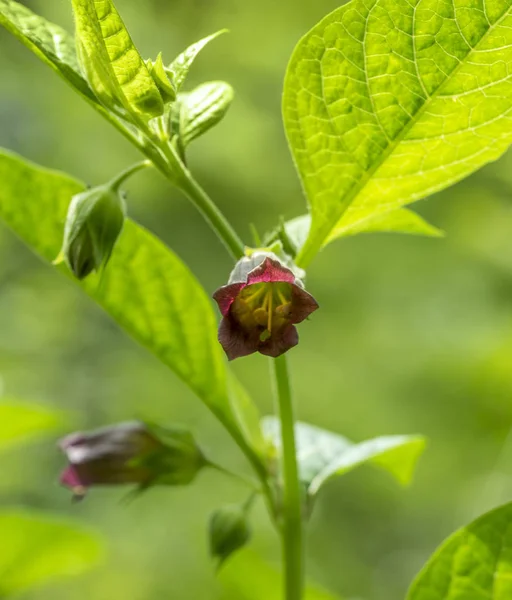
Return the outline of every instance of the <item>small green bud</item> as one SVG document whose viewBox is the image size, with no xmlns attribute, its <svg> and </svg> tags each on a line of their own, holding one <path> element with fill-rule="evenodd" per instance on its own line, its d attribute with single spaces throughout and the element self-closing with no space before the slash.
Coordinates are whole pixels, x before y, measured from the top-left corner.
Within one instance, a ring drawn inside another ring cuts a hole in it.
<svg viewBox="0 0 512 600">
<path fill-rule="evenodd" d="M 151 161 L 143 161 L 128 168 L 108 183 L 87 190 L 74 196 L 71 201 L 66 219 L 63 245 L 59 256 L 55 259 L 54 264 L 58 264 L 65 261 L 78 279 L 84 279 L 93 271 L 97 271 L 107 265 L 123 226 L 126 215 L 126 207 L 120 187 L 128 178 L 138 171 L 151 165 Z"/>
<path fill-rule="evenodd" d="M 234 94 L 232 87 L 224 81 L 212 81 L 200 85 L 190 92 L 179 93 L 170 113 L 171 134 L 179 137 L 181 143 L 184 148 L 190 144 L 193 140 L 201 136 L 221 121 L 230 107 Z"/>
<path fill-rule="evenodd" d="M 62 254 L 70 268 L 78 279 L 82 280 L 93 271 L 97 271 L 108 263 L 115 244 L 121 232 L 126 214 L 125 203 L 116 187 L 106 184 L 91 189 L 76 195 L 72 199 L 66 219 Z"/>
<path fill-rule="evenodd" d="M 146 65 L 150 74 L 162 97 L 165 104 L 173 101 L 176 99 L 176 91 L 167 74 L 163 62 L 162 53 L 159 53 L 156 60 L 154 62 L 150 59 L 146 60 Z"/>
<path fill-rule="evenodd" d="M 247 516 L 247 511 L 243 506 L 235 505 L 229 505 L 217 510 L 211 515 L 209 525 L 210 551 L 211 557 L 219 559 L 218 567 L 220 568 L 226 559 L 233 553 L 245 545 L 249 540 L 251 536 L 251 531 Z"/>
</svg>

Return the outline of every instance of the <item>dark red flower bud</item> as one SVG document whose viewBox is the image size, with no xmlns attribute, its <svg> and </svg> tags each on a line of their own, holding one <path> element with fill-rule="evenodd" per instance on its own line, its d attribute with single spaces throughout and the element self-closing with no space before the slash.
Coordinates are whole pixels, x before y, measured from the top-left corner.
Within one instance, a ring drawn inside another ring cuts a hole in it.
<svg viewBox="0 0 512 600">
<path fill-rule="evenodd" d="M 179 429 L 166 429 L 158 427 L 150 427 L 139 421 L 118 424 L 87 433 L 74 433 L 63 439 L 59 445 L 68 458 L 69 464 L 61 476 L 60 482 L 71 489 L 76 497 L 83 497 L 90 486 L 100 485 L 138 484 L 141 489 L 156 484 L 177 485 L 190 483 L 201 468 L 206 465 L 206 461 L 190 432 Z"/>
<path fill-rule="evenodd" d="M 218 289 L 212 297 L 217 301 L 223 317 L 219 330 L 219 340 L 230 360 L 257 352 L 273 357 L 279 356 L 298 343 L 298 334 L 294 325 L 301 322 L 319 307 L 317 302 L 304 288 L 302 281 L 271 252 L 255 252 L 251 256 L 242 258 L 236 265 L 230 277 L 228 284 Z"/>
</svg>

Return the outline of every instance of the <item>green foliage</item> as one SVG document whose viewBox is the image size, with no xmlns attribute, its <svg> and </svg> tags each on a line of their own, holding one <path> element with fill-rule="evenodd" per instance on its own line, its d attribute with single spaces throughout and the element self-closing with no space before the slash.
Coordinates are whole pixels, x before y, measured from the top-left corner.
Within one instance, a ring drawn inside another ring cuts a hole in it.
<svg viewBox="0 0 512 600">
<path fill-rule="evenodd" d="M 120 16 L 111 0 L 72 0 L 75 14 L 77 45 L 80 62 L 91 87 L 102 104 L 108 108 L 115 108 L 122 113 L 126 112 L 128 116 L 133 114 L 143 118 L 159 116 L 163 113 L 163 101 L 160 93 L 143 60 L 137 50 Z"/>
<path fill-rule="evenodd" d="M 0 24 L 15 36 L 37 56 L 55 71 L 99 113 L 114 126 L 137 147 L 142 151 L 147 150 L 132 130 L 128 128 L 126 123 L 101 104 L 87 81 L 83 78 L 77 58 L 74 38 L 61 28 L 36 14 L 13 0 L 0 0 Z"/>
<path fill-rule="evenodd" d="M 344 224 L 342 219 L 324 242 L 324 247 L 330 242 L 340 238 L 356 235 L 362 233 L 395 233 L 415 235 L 430 237 L 441 237 L 445 234 L 440 230 L 427 222 L 417 214 L 409 209 L 403 208 L 369 218 L 362 221 L 349 224 Z M 286 240 L 291 246 L 291 250 L 295 256 L 307 240 L 311 225 L 311 216 L 307 214 L 296 218 L 284 223 Z"/>
<path fill-rule="evenodd" d="M 45 515 L 18 509 L 1 509 L 0 514 L 0 528 L 2 539 L 0 546 L 0 597 L 4 598 L 63 577 L 79 575 L 100 561 L 103 555 L 103 547 L 99 539 L 89 531 L 69 521 L 51 518 Z"/>
<path fill-rule="evenodd" d="M 435 553 L 415 580 L 407 596 L 407 600 L 508 600 L 512 595 L 512 563 L 511 558 L 512 536 L 512 504 L 507 504 L 484 515 L 451 536 Z"/>
<path fill-rule="evenodd" d="M 230 431 L 239 443 L 253 449 L 248 451 L 254 455 L 259 432 L 251 423 L 238 423 L 245 413 L 254 412 L 247 408 L 248 398 L 243 397 L 243 407 L 232 409 L 237 403 L 237 386 L 228 385 L 225 361 L 216 338 L 217 324 L 211 303 L 200 284 L 176 255 L 148 231 L 127 219 L 108 268 L 100 277 L 93 277 L 82 284 L 83 288 L 94 299 L 129 333 L 175 372 L 185 383 L 189 385 Z M 58 253 L 64 220 L 71 197 L 84 190 L 84 185 L 70 177 L 32 165 L 9 153 L 1 153 L 0 158 L 0 217 L 32 248 L 45 259 L 51 261 Z M 241 437 L 254 432 L 252 440 Z"/>
<path fill-rule="evenodd" d="M 179 139 L 180 146 L 184 148 L 192 141 L 206 132 L 220 122 L 228 110 L 233 98 L 233 88 L 225 82 L 216 81 L 202 84 L 190 92 L 186 93 L 180 93 L 173 109 L 172 121 L 173 125 L 172 129 Z"/>
<path fill-rule="evenodd" d="M 206 37 L 191 45 L 176 58 L 165 70 L 170 78 L 175 90 L 178 92 L 184 82 L 192 65 L 198 55 L 207 44 L 228 30 L 221 30 Z"/>
<path fill-rule="evenodd" d="M 288 67 L 284 89 L 283 114 L 288 140 L 311 207 L 312 225 L 309 237 L 298 258 L 301 267 L 307 265 L 337 227 L 349 225 L 420 199 L 461 179 L 482 165 L 497 158 L 508 148 L 512 131 L 508 115 L 512 101 L 512 92 L 508 80 L 509 64 L 512 60 L 511 30 L 512 10 L 508 0 L 491 0 L 484 11 L 478 4 L 456 7 L 450 2 L 442 4 L 429 0 L 418 5 L 402 0 L 375 0 L 369 3 L 353 0 L 326 17 L 298 43 Z"/>
<path fill-rule="evenodd" d="M 416 213 L 406 208 L 394 210 L 388 213 L 379 214 L 369 218 L 361 222 L 355 222 L 349 225 L 339 223 L 333 230 L 327 241 L 327 243 L 339 238 L 364 233 L 394 233 L 414 235 L 429 237 L 444 237 L 444 232 L 429 223 Z"/>
<path fill-rule="evenodd" d="M 2 399 L 0 402 L 0 450 L 28 439 L 60 430 L 63 426 L 64 420 L 62 413 L 35 405 L 20 402 L 9 399 Z"/>
<path fill-rule="evenodd" d="M 35 14 L 26 7 L 13 0 L 0 0 L 0 24 L 9 31 L 56 72 L 76 90 L 91 103 L 97 104 L 97 100 L 86 80 L 82 77 L 76 54 L 74 38 L 60 27 Z"/>
<path fill-rule="evenodd" d="M 381 467 L 395 477 L 399 483 L 404 485 L 410 482 L 417 461 L 424 449 L 426 441 L 424 437 L 415 435 L 400 435 L 380 437 L 355 444 L 342 436 L 298 421 L 295 426 L 299 475 L 310 495 L 314 496 L 325 483 L 335 477 L 345 474 L 361 464 L 369 463 Z M 262 427 L 267 438 L 273 445 L 275 455 L 280 451 L 280 438 L 279 421 L 274 417 L 265 417 L 262 422 Z"/>
<path fill-rule="evenodd" d="M 402 206 L 447 186 L 500 155 L 509 145 L 509 122 L 510 6 L 503 0 L 490 0 L 485 6 L 441 4 L 428 0 L 414 6 L 402 0 L 354 0 L 327 17 L 300 42 L 288 70 L 284 100 L 284 115 L 289 141 L 311 205 L 311 214 L 283 225 L 283 235 L 302 267 L 307 265 L 319 249 L 335 238 L 371 231 L 394 231 L 438 237 L 439 231 Z M 112 264 L 106 273 L 87 282 L 83 288 L 125 328 L 170 367 L 205 401 L 259 467 L 258 451 L 262 446 L 255 408 L 243 389 L 227 372 L 215 338 L 216 320 L 204 291 L 180 261 L 146 230 L 128 222 Z M 103 104 L 141 128 L 125 127 L 127 132 L 168 178 L 174 150 L 167 146 L 166 115 L 146 128 L 144 119 L 163 113 L 163 102 L 172 102 L 198 52 L 214 35 L 188 48 L 166 71 L 161 53 L 155 62 L 144 64 L 113 5 L 108 1 L 75 0 L 80 56 L 89 81 Z M 410 600 L 438 600 L 510 595 L 507 567 L 499 548 L 507 548 L 508 513 L 496 523 L 473 524 L 454 537 L 427 566 L 411 591 Z M 0 156 L 0 216 L 36 251 L 49 260 L 55 256 L 68 200 L 84 187 L 70 178 L 31 167 L 11 155 Z M 355 444 L 340 436 L 298 422 L 297 429 L 301 478 L 312 496 L 329 480 L 367 462 L 383 467 L 403 483 L 408 482 L 426 440 L 419 436 L 389 436 Z M 70 39 L 56 28 L 9 0 L 0 0 L 0 22 L 99 108 L 96 98 L 78 70 Z M 231 102 L 232 90 L 225 84 L 212 82 L 180 96 L 171 115 L 182 147 L 220 120 Z M 240 596 L 272 598 L 277 589 L 274 576 L 258 575 L 251 585 L 251 576 L 258 568 L 251 564 L 250 574 L 241 581 L 244 569 L 239 569 Z M 264 421 L 275 459 L 281 448 L 275 420 Z M 218 232 L 221 214 L 204 211 Z M 235 244 L 227 244 L 235 255 L 240 250 L 235 233 Z M 105 115 L 123 128 L 122 119 L 115 119 L 100 107 Z M 208 198 L 197 206 L 208 208 Z"/>
</svg>

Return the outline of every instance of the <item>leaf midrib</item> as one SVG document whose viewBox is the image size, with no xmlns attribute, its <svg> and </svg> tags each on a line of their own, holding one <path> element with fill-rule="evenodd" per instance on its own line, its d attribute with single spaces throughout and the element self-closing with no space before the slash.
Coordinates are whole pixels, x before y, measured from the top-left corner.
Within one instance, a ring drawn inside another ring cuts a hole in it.
<svg viewBox="0 0 512 600">
<path fill-rule="evenodd" d="M 352 187 L 342 200 L 342 204 L 332 220 L 319 230 L 320 235 L 316 234 L 316 241 L 309 243 L 309 237 L 298 256 L 296 262 L 301 268 L 306 268 L 310 262 L 321 248 L 343 215 L 351 205 L 356 197 L 364 190 L 373 176 L 405 138 L 409 132 L 432 104 L 441 94 L 445 86 L 458 72 L 466 63 L 469 58 L 477 51 L 478 47 L 492 31 L 500 25 L 501 21 L 509 15 L 512 7 L 508 6 L 498 19 L 490 26 L 474 46 L 448 75 L 438 87 L 431 93 L 394 140 L 385 148 L 380 157 L 361 178 L 360 182 Z M 322 88 L 322 101 L 332 124 L 333 120 L 328 104 L 325 99 L 323 85 Z M 368 84 L 369 95 L 371 96 L 370 88 Z M 415 22 L 413 20 L 413 31 Z"/>
</svg>

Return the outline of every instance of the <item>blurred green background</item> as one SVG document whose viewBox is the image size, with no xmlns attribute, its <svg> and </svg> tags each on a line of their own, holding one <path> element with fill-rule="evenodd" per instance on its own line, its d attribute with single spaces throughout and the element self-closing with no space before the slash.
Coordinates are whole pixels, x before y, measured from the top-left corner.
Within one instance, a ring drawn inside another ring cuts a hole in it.
<svg viewBox="0 0 512 600">
<path fill-rule="evenodd" d="M 454 529 L 489 508 L 511 499 L 512 443 L 507 443 L 512 417 L 512 155 L 507 155 L 458 185 L 415 206 L 420 213 L 448 233 L 443 241 L 395 235 L 365 235 L 337 242 L 322 253 L 311 267 L 307 285 L 322 307 L 301 329 L 301 345 L 290 353 L 300 418 L 358 440 L 382 434 L 425 433 L 431 440 L 412 487 L 403 491 L 385 473 L 366 467 L 330 484 L 319 500 L 308 533 L 309 575 L 318 584 L 346 599 L 395 600 L 402 597 L 414 574 L 441 540 Z M 189 84 L 223 78 L 235 86 L 236 98 L 226 121 L 193 145 L 190 154 L 191 169 L 248 241 L 250 221 L 262 231 L 273 226 L 281 214 L 289 218 L 305 212 L 305 204 L 284 137 L 280 114 L 280 97 L 287 60 L 298 38 L 338 3 L 332 0 L 259 1 L 216 0 L 118 0 L 117 4 L 143 56 L 155 56 L 161 49 L 167 62 L 190 43 L 224 26 L 232 32 L 213 42 L 194 65 Z M 188 424 L 215 459 L 237 469 L 248 469 L 236 448 L 198 400 L 166 369 L 129 339 L 71 283 L 43 264 L 0 225 L 0 372 L 6 394 L 68 410 L 72 428 L 88 428 L 135 417 Z M 55 439 L 1 457 L 0 504 L 31 506 L 73 516 L 101 531 L 108 541 L 108 560 L 88 575 L 27 594 L 27 600 L 145 600 L 149 599 L 254 600 L 244 590 L 224 592 L 207 557 L 206 523 L 210 512 L 223 503 L 244 500 L 246 491 L 239 483 L 205 472 L 191 488 L 155 490 L 126 505 L 123 490 L 96 490 L 80 505 L 71 505 L 68 493 L 56 484 L 63 459 L 55 449 Z M 66 171 L 91 184 L 99 184 L 138 158 L 134 150 L 72 91 L 12 37 L 0 31 L 0 143 L 42 165 Z M 226 281 L 232 262 L 195 210 L 156 173 L 146 172 L 129 182 L 129 210 L 132 216 L 161 236 L 190 266 L 210 292 Z M 264 413 L 273 411 L 265 358 L 256 355 L 233 365 Z M 254 551 L 274 564 L 280 559 L 277 540 L 261 504 L 254 513 Z M 27 1 L 22 3 L 59 24 L 73 28 L 69 0 Z"/>
</svg>

